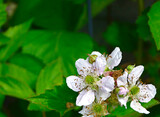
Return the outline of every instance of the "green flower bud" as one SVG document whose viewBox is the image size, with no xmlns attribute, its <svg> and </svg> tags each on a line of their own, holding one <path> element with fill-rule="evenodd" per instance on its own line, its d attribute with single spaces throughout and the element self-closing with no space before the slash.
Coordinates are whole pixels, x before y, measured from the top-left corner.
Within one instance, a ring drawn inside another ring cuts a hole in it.
<svg viewBox="0 0 160 117">
<path fill-rule="evenodd" d="M 89 55 L 89 64 L 90 62 L 92 65 L 93 61 L 94 63 L 97 57 L 97 55 Z"/>
<path fill-rule="evenodd" d="M 127 68 L 128 72 L 130 73 L 133 69 L 135 66 L 136 65 L 128 65 Z"/>
</svg>

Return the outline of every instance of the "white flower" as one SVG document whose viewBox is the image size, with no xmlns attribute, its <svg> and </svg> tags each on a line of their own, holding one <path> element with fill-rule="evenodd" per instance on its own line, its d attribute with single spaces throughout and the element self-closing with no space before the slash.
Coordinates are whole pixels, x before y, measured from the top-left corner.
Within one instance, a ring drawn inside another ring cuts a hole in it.
<svg viewBox="0 0 160 117">
<path fill-rule="evenodd" d="M 83 106 L 82 110 L 78 112 L 84 116 L 81 117 L 91 117 L 100 116 L 104 116 L 109 114 L 107 110 L 107 103 L 104 103 L 101 99 L 100 97 L 104 97 L 103 98 L 107 99 L 110 95 L 105 96 L 107 95 L 103 93 L 102 94 L 101 96 L 99 95 L 96 96 L 97 100 L 96 99 L 96 104 L 95 102 L 87 106 Z"/>
<path fill-rule="evenodd" d="M 129 90 L 129 94 L 121 98 L 118 98 L 120 103 L 121 103 L 121 104 L 126 106 L 127 100 L 128 102 L 128 97 L 131 97 L 132 98 L 131 105 L 130 103 L 131 108 L 140 113 L 142 113 L 149 114 L 149 110 L 148 112 L 144 107 L 143 108 L 139 102 L 140 100 L 140 102 L 144 102 L 146 103 L 150 101 L 151 99 L 155 97 L 156 93 L 156 89 L 154 85 L 150 84 L 142 84 L 138 81 L 139 79 L 139 78 L 144 70 L 144 67 L 142 65 L 138 65 L 140 66 L 135 67 L 128 76 L 128 86 L 127 83 L 127 75 L 120 76 L 117 80 L 117 85 L 120 86 L 120 85 L 128 88 Z"/>
<path fill-rule="evenodd" d="M 119 91 L 117 95 L 119 101 L 122 107 L 124 104 L 125 108 L 127 108 L 126 104 L 128 100 L 129 96 L 127 95 L 129 91 L 128 88 L 127 78 L 128 74 L 126 70 L 123 75 L 117 78 L 117 84 Z"/>
<path fill-rule="evenodd" d="M 67 77 L 67 83 L 68 87 L 72 89 L 72 90 L 76 92 L 80 92 L 76 100 L 76 105 L 78 106 L 82 106 L 82 105 L 86 106 L 91 104 L 95 99 L 95 96 L 98 95 L 99 95 L 99 99 L 100 98 L 103 100 L 107 98 L 110 96 L 109 92 L 113 91 L 114 87 L 114 80 L 111 76 L 103 77 L 101 80 L 97 74 L 98 71 L 95 71 L 93 68 L 92 64 L 89 63 L 88 60 L 80 59 L 79 58 L 76 62 L 76 66 L 78 73 L 82 76 L 76 77 L 78 76 L 71 76 Z M 106 95 L 103 94 L 105 93 Z"/>
<path fill-rule="evenodd" d="M 107 58 L 107 60 L 105 56 L 100 53 L 95 51 L 91 53 L 91 55 L 95 55 L 97 56 L 95 62 L 93 62 L 93 66 L 96 70 L 97 68 L 97 70 L 99 74 L 97 75 L 102 75 L 105 69 L 107 68 L 111 70 L 115 67 L 118 66 L 122 58 L 122 53 L 119 48 L 120 47 L 116 47 L 113 51 Z"/>
</svg>

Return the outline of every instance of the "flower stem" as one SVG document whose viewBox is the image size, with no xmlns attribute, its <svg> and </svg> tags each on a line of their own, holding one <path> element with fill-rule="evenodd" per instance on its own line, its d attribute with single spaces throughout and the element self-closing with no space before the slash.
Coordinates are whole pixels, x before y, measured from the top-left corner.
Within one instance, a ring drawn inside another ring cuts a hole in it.
<svg viewBox="0 0 160 117">
<path fill-rule="evenodd" d="M 140 37 L 138 40 L 138 46 L 137 59 L 137 64 L 141 64 L 142 62 L 143 46 L 143 41 Z M 138 0 L 138 4 L 139 8 L 138 6 L 139 10 L 139 17 L 141 15 L 144 9 L 144 0 Z"/>
<path fill-rule="evenodd" d="M 42 117 L 46 117 L 46 112 L 43 111 L 42 113 Z"/>
</svg>

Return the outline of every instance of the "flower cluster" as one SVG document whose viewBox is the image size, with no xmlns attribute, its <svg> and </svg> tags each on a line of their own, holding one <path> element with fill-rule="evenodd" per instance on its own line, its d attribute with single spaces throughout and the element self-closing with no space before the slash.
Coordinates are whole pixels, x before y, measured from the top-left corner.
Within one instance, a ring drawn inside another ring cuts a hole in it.
<svg viewBox="0 0 160 117">
<path fill-rule="evenodd" d="M 78 113 L 80 113 L 85 117 L 104 116 L 110 113 L 109 112 L 107 108 L 107 104 L 117 105 L 119 104 L 127 109 L 127 105 L 126 105 L 128 101 L 131 101 L 130 106 L 131 108 L 140 113 L 150 114 L 149 113 L 145 108 L 141 106 L 140 102 L 148 103 L 151 99 L 155 97 L 156 93 L 156 89 L 154 85 L 150 84 L 143 84 L 139 79 L 144 69 L 145 68 L 141 65 L 135 67 L 134 65 L 129 65 L 124 71 L 122 70 L 114 70 L 113 71 L 114 67 L 118 66 L 122 58 L 122 53 L 118 47 L 116 47 L 113 52 L 109 55 L 102 54 L 98 52 L 94 51 L 92 52 L 86 60 L 84 59 L 78 59 L 75 64 L 76 67 L 78 72 L 79 76 L 69 76 L 66 81 L 69 88 L 76 92 L 80 92 L 76 100 L 76 105 L 79 106 L 83 106 L 82 110 Z"/>
</svg>

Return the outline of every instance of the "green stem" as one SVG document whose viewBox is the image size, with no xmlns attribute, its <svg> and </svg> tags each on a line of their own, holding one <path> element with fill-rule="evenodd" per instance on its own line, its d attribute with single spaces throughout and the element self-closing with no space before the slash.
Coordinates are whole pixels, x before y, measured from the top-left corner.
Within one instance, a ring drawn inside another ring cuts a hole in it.
<svg viewBox="0 0 160 117">
<path fill-rule="evenodd" d="M 140 37 L 138 41 L 138 46 L 137 59 L 137 64 L 141 64 L 142 62 L 143 46 L 143 41 Z M 144 9 L 144 0 L 138 0 L 139 12 L 139 17 L 141 15 Z"/>
<path fill-rule="evenodd" d="M 42 117 L 46 117 L 46 112 L 43 111 L 42 113 Z"/>
</svg>

